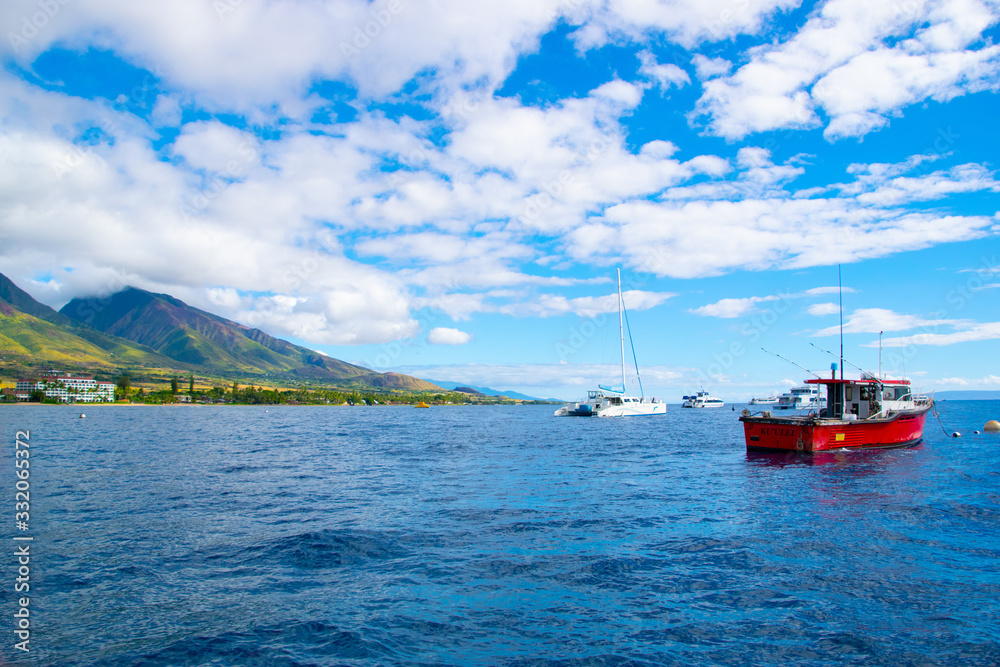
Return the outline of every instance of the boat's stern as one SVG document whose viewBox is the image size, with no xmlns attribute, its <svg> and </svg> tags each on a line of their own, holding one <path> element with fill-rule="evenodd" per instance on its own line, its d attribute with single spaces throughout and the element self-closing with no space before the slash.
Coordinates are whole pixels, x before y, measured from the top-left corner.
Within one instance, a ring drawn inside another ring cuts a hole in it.
<svg viewBox="0 0 1000 667">
<path fill-rule="evenodd" d="M 756 416 L 744 415 L 739 418 L 743 423 L 747 450 L 776 451 L 802 451 L 809 452 L 813 451 L 813 428 L 803 420 L 773 418 L 769 416 Z"/>
<path fill-rule="evenodd" d="M 577 403 L 563 406 L 556 410 L 554 414 L 556 416 L 578 416 L 583 417 L 596 416 L 597 412 L 594 408 L 594 406 L 588 403 Z"/>
</svg>

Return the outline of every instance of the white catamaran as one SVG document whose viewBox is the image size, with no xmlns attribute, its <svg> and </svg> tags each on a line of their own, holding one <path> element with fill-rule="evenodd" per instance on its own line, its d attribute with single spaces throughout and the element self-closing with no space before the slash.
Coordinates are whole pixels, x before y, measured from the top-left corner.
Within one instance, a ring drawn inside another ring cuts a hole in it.
<svg viewBox="0 0 1000 667">
<path fill-rule="evenodd" d="M 610 387 L 598 384 L 598 389 L 589 391 L 585 401 L 564 405 L 554 412 L 555 416 L 587 416 L 610 417 L 661 415 L 666 414 L 666 404 L 658 399 L 644 397 L 640 378 L 638 381 L 640 396 L 631 396 L 626 393 L 624 333 L 625 329 L 624 308 L 621 289 L 620 269 L 618 269 L 618 302 L 621 346 L 621 377 L 622 383 L 620 387 Z M 636 374 L 638 379 L 638 367 L 636 361 Z M 633 345 L 633 359 L 635 354 Z"/>
</svg>

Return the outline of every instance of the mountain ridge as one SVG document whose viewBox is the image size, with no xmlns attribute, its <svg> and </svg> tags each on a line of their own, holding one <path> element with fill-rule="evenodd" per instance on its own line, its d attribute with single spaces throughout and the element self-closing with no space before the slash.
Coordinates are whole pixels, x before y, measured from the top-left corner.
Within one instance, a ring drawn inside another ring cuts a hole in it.
<svg viewBox="0 0 1000 667">
<path fill-rule="evenodd" d="M 401 373 L 380 373 L 329 356 L 273 336 L 260 330 L 190 306 L 174 296 L 128 287 L 106 297 L 74 298 L 57 311 L 39 302 L 0 273 L 0 352 L 28 360 L 30 366 L 51 361 L 54 365 L 70 363 L 110 373 L 137 368 L 170 369 L 174 372 L 216 375 L 227 379 L 303 383 L 319 383 L 335 387 L 411 391 L 441 391 L 439 386 Z"/>
</svg>

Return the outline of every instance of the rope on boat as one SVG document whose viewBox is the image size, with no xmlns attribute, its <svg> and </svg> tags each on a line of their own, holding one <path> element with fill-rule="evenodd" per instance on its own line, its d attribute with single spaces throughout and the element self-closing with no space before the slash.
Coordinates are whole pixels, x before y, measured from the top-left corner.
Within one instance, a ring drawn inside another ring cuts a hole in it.
<svg viewBox="0 0 1000 667">
<path fill-rule="evenodd" d="M 946 437 L 960 437 L 960 433 L 958 431 L 954 431 L 950 433 L 945 428 L 938 412 L 935 404 L 932 407 L 932 414 L 934 414 Z"/>
</svg>

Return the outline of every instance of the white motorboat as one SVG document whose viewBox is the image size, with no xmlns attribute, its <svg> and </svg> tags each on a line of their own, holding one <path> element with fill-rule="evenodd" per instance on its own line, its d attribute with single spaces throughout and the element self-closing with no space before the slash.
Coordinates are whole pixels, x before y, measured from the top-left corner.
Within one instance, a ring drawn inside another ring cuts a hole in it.
<svg viewBox="0 0 1000 667">
<path fill-rule="evenodd" d="M 589 391 L 587 400 L 562 406 L 554 412 L 554 416 L 587 416 L 612 417 L 662 415 L 666 413 L 666 404 L 659 399 L 646 397 L 642 393 L 641 379 L 638 380 L 640 395 L 634 396 L 626 393 L 624 333 L 624 304 L 622 299 L 620 269 L 617 273 L 618 279 L 618 299 L 621 351 L 621 387 L 598 385 L 598 389 Z M 636 363 L 636 374 L 638 378 L 638 367 Z"/>
<path fill-rule="evenodd" d="M 792 410 L 815 409 L 826 407 L 826 399 L 821 395 L 819 387 L 813 384 L 793 388 L 788 392 L 780 396 L 776 405 L 775 409 L 783 410 L 788 409 Z"/>
<path fill-rule="evenodd" d="M 751 398 L 749 402 L 750 405 L 773 405 L 778 403 L 779 398 L 775 393 L 769 396 L 764 398 L 756 397 Z"/>
<path fill-rule="evenodd" d="M 707 391 L 700 391 L 693 395 L 683 397 L 682 407 L 687 408 L 719 408 L 724 406 L 724 401 L 716 397 L 711 396 Z"/>
</svg>

